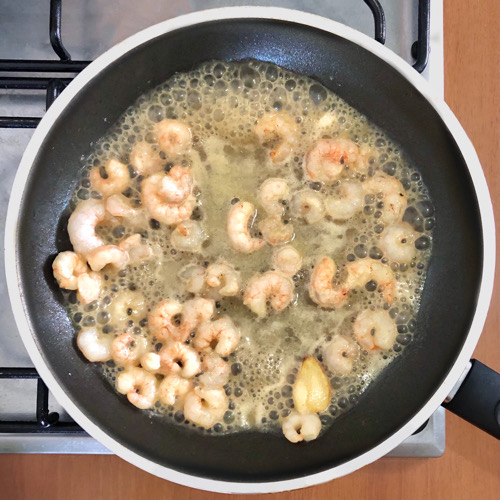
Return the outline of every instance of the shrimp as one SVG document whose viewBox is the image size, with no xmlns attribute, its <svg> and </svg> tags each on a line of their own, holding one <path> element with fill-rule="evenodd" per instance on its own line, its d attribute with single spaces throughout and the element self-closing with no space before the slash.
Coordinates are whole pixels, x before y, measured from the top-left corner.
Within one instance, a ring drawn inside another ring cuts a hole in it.
<svg viewBox="0 0 500 500">
<path fill-rule="evenodd" d="M 381 195 L 383 206 L 381 212 L 380 221 L 386 224 L 390 224 L 401 220 L 407 207 L 407 198 L 405 193 L 405 189 L 399 181 L 393 177 L 379 173 L 366 180 L 363 184 L 363 188 L 366 194 Z"/>
<path fill-rule="evenodd" d="M 275 271 L 269 271 L 262 274 L 256 274 L 250 280 L 244 293 L 244 298 L 243 303 L 248 307 L 260 318 L 266 317 L 267 312 L 267 302 L 269 301 L 273 309 L 280 311 L 286 308 L 291 302 L 294 297 L 294 284 L 290 278 Z"/>
<path fill-rule="evenodd" d="M 59 285 L 62 288 L 70 290 L 78 290 L 78 276 L 88 271 L 87 263 L 84 258 L 76 253 L 69 251 L 65 251 L 59 253 L 54 260 L 52 266 L 53 274 Z"/>
<path fill-rule="evenodd" d="M 87 327 L 89 328 L 84 328 L 78 333 L 76 341 L 80 350 L 87 359 L 92 362 L 105 362 L 112 358 L 110 350 L 112 339 L 109 335 L 99 334 L 95 327 Z"/>
<path fill-rule="evenodd" d="M 215 311 L 215 301 L 210 299 L 202 298 L 195 298 L 185 302 L 184 305 L 182 322 L 180 326 L 181 339 L 184 341 L 193 332 L 195 332 L 198 327 L 211 319 Z"/>
<path fill-rule="evenodd" d="M 131 152 L 129 158 L 129 162 L 137 173 L 144 176 L 150 175 L 159 171 L 162 169 L 164 162 L 155 148 L 150 144 L 144 141 L 136 143 Z"/>
<path fill-rule="evenodd" d="M 332 183 L 340 177 L 346 167 L 355 167 L 358 159 L 358 147 L 353 141 L 346 139 L 321 139 L 316 141 L 312 148 L 307 152 L 303 162 L 303 168 L 307 177 L 314 181 L 318 181 L 328 183 Z"/>
<path fill-rule="evenodd" d="M 147 219 L 144 210 L 138 209 L 132 207 L 129 200 L 122 194 L 114 194 L 105 199 L 105 207 L 107 212 L 114 217 L 120 217 L 125 219 L 132 225 L 139 227 L 146 225 Z"/>
<path fill-rule="evenodd" d="M 259 222 L 259 229 L 262 234 L 265 241 L 269 244 L 273 246 L 281 245 L 290 242 L 294 237 L 294 230 L 293 225 L 289 223 L 287 224 L 278 216 L 270 216 Z"/>
<path fill-rule="evenodd" d="M 196 424 L 207 429 L 211 427 L 220 420 L 221 420 L 228 406 L 228 399 L 223 389 L 211 389 L 203 388 L 198 386 L 192 391 L 187 394 L 184 403 L 184 414 L 187 419 Z"/>
<path fill-rule="evenodd" d="M 114 339 L 111 345 L 111 356 L 115 362 L 120 365 L 130 365 L 137 366 L 140 362 L 140 358 L 146 350 L 147 346 L 147 342 L 144 337 L 125 332 Z"/>
<path fill-rule="evenodd" d="M 170 202 L 166 199 L 162 189 L 163 181 L 168 174 L 161 172 L 148 177 L 143 180 L 141 186 L 142 203 L 152 218 L 167 225 L 173 225 L 178 224 L 190 218 L 196 204 L 196 200 L 193 196 L 189 195 L 180 203 L 174 203 Z"/>
<path fill-rule="evenodd" d="M 353 365 L 359 354 L 359 346 L 350 338 L 340 335 L 335 335 L 329 344 L 323 349 L 323 358 L 325 363 L 332 372 L 340 373 L 342 375 L 347 375 L 352 371 Z"/>
<path fill-rule="evenodd" d="M 290 207 L 290 211 L 293 216 L 304 219 L 309 224 L 313 224 L 321 220 L 325 214 L 325 209 L 323 197 L 320 193 L 311 189 L 304 189 L 294 194 L 291 201 Z"/>
<path fill-rule="evenodd" d="M 148 318 L 148 324 L 151 335 L 155 336 L 159 341 L 174 340 L 178 340 L 181 338 L 180 327 L 183 310 L 183 305 L 175 299 L 165 299 L 156 305 L 149 315 Z"/>
<path fill-rule="evenodd" d="M 272 264 L 274 268 L 286 275 L 292 276 L 298 272 L 302 266 L 302 257 L 300 253 L 294 247 L 287 245 L 280 248 L 275 249 L 273 253 L 272 260 Z"/>
<path fill-rule="evenodd" d="M 127 400 L 139 409 L 147 409 L 153 406 L 157 398 L 157 381 L 156 376 L 141 368 L 135 367 L 131 367 L 119 374 L 116 379 L 116 388 L 119 393 L 127 395 Z"/>
<path fill-rule="evenodd" d="M 88 262 L 93 271 L 100 271 L 109 264 L 118 269 L 122 269 L 126 267 L 130 259 L 128 253 L 121 247 L 114 245 L 103 245 L 90 251 L 87 256 Z"/>
<path fill-rule="evenodd" d="M 177 275 L 180 280 L 184 283 L 185 290 L 191 293 L 196 294 L 201 294 L 205 287 L 205 279 L 207 271 L 204 267 L 194 264 L 188 264 L 182 268 Z"/>
<path fill-rule="evenodd" d="M 346 267 L 347 275 L 345 281 L 336 287 L 334 287 L 332 281 L 337 271 L 337 267 L 334 261 L 327 257 L 323 257 L 314 268 L 309 285 L 309 293 L 312 300 L 319 305 L 323 307 L 341 307 L 347 298 L 350 291 L 364 286 L 370 281 L 375 281 L 384 298 L 388 303 L 392 302 L 396 288 L 396 281 L 394 275 L 389 267 L 374 259 L 364 259 L 348 263 Z"/>
<path fill-rule="evenodd" d="M 249 219 L 254 220 L 256 213 L 253 205 L 248 202 L 242 202 L 240 201 L 232 206 L 229 212 L 227 222 L 227 231 L 231 245 L 237 250 L 243 253 L 251 253 L 257 251 L 265 244 L 264 240 L 257 238 L 252 238 L 248 229 Z"/>
<path fill-rule="evenodd" d="M 296 412 L 291 412 L 288 416 L 283 419 L 282 426 L 282 430 L 284 435 L 290 442 L 295 443 L 302 441 L 310 441 L 316 439 L 321 430 L 321 421 L 317 414 L 310 413 L 306 414 L 300 414 Z"/>
<path fill-rule="evenodd" d="M 227 316 L 223 316 L 215 321 L 205 322 L 198 329 L 194 341 L 195 347 L 202 352 L 209 352 L 213 351 L 223 357 L 228 356 L 238 345 L 240 334 L 238 330 L 234 325 L 231 319 Z"/>
<path fill-rule="evenodd" d="M 131 320 L 137 323 L 147 315 L 147 307 L 145 299 L 142 293 L 138 291 L 124 290 L 117 293 L 110 304 L 109 309 L 111 319 L 119 325 L 124 326 L 127 322 Z"/>
<path fill-rule="evenodd" d="M 102 278 L 100 274 L 96 272 L 90 271 L 78 276 L 77 299 L 84 304 L 88 304 L 99 298 L 102 288 Z"/>
<path fill-rule="evenodd" d="M 382 309 L 370 310 L 368 309 L 363 311 L 357 316 L 353 326 L 354 335 L 360 346 L 368 351 L 379 349 L 387 350 L 393 347 L 397 334 L 398 334 L 396 324 L 387 311 Z"/>
<path fill-rule="evenodd" d="M 204 356 L 202 364 L 203 372 L 198 378 L 198 379 L 203 386 L 208 389 L 215 389 L 222 388 L 228 381 L 230 374 L 230 369 L 229 362 L 224 361 L 216 352 L 212 352 Z"/>
<path fill-rule="evenodd" d="M 298 128 L 297 124 L 293 118 L 287 114 L 282 112 L 273 112 L 267 114 L 260 118 L 255 126 L 254 131 L 260 143 L 266 148 L 271 149 L 269 157 L 273 163 L 283 162 L 289 158 L 292 153 L 299 134 Z"/>
<path fill-rule="evenodd" d="M 154 125 L 157 137 L 157 141 L 160 149 L 164 152 L 170 155 L 177 155 L 189 153 L 192 145 L 192 134 L 189 126 L 177 120 L 171 119 L 164 119 Z"/>
<path fill-rule="evenodd" d="M 167 405 L 182 405 L 186 394 L 191 391 L 193 386 L 191 381 L 184 378 L 175 373 L 171 373 L 162 380 L 158 389 L 158 397 L 160 401 Z"/>
<path fill-rule="evenodd" d="M 86 257 L 90 251 L 105 244 L 104 242 L 96 233 L 96 226 L 105 219 L 106 212 L 104 202 L 101 200 L 91 199 L 80 202 L 69 217 L 67 229 L 70 240 L 73 246 L 74 251 Z"/>
<path fill-rule="evenodd" d="M 407 263 L 413 260 L 416 254 L 416 249 L 414 245 L 415 239 L 415 232 L 413 227 L 409 224 L 405 222 L 398 222 L 400 223 L 393 224 L 385 228 L 380 238 L 379 245 L 388 260 L 400 263 Z"/>
<path fill-rule="evenodd" d="M 149 259 L 153 256 L 153 250 L 147 243 L 143 243 L 141 234 L 135 233 L 121 241 L 118 246 L 128 253 L 129 259 L 129 263 L 131 264 L 145 261 Z"/>
<path fill-rule="evenodd" d="M 160 370 L 167 373 L 175 373 L 185 378 L 190 378 L 201 372 L 201 366 L 199 358 L 194 349 L 182 342 L 176 341 L 172 341 L 161 348 L 159 353 L 160 359 Z"/>
<path fill-rule="evenodd" d="M 193 183 L 193 176 L 190 168 L 180 166 L 176 165 L 171 168 L 167 174 L 167 175 L 162 178 L 161 193 L 167 202 L 178 204 L 182 202 L 192 193 Z"/>
<path fill-rule="evenodd" d="M 338 196 L 328 197 L 325 200 L 325 205 L 326 211 L 333 219 L 346 220 L 352 217 L 362 210 L 364 199 L 364 191 L 362 185 L 359 183 L 351 181 L 343 181 L 338 188 Z"/>
<path fill-rule="evenodd" d="M 106 197 L 123 192 L 130 185 L 130 174 L 128 166 L 113 158 L 107 161 L 105 167 L 95 167 L 91 169 L 89 176 L 92 188 L 103 196 Z"/>
<path fill-rule="evenodd" d="M 207 236 L 203 230 L 199 222 L 192 220 L 187 220 L 180 223 L 174 230 L 171 235 L 171 243 L 174 248 L 179 251 L 185 251 L 195 253 L 200 252 L 203 243 Z"/>
<path fill-rule="evenodd" d="M 160 371 L 161 365 L 161 359 L 159 355 L 155 352 L 147 352 L 141 356 L 140 361 L 140 366 L 146 370 L 152 373 L 156 373 Z"/>
<path fill-rule="evenodd" d="M 239 272 L 235 270 L 233 266 L 225 262 L 220 262 L 211 265 L 207 268 L 205 277 L 204 278 L 205 283 L 211 288 L 218 288 L 218 293 L 222 296 L 233 296 L 238 294 L 240 290 L 241 279 Z"/>
<path fill-rule="evenodd" d="M 284 216 L 284 205 L 289 199 L 290 189 L 286 180 L 281 178 L 269 178 L 264 181 L 259 190 L 259 197 L 261 204 L 268 215 L 277 216 Z"/>
</svg>

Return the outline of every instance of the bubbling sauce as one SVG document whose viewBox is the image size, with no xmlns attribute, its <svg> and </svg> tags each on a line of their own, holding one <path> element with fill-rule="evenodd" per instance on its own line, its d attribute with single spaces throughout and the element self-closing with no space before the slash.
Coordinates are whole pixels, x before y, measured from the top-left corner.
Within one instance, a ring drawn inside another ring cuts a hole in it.
<svg viewBox="0 0 500 500">
<path fill-rule="evenodd" d="M 174 298 L 182 302 L 191 298 L 178 274 L 188 263 L 206 267 L 221 260 L 230 263 L 241 275 L 242 288 L 238 296 L 217 298 L 215 318 L 228 314 L 242 334 L 237 349 L 226 358 L 232 371 L 224 387 L 229 406 L 210 432 L 229 433 L 255 428 L 269 432 L 280 432 L 283 419 L 294 409 L 293 386 L 303 359 L 308 356 L 318 359 L 331 385 L 331 404 L 319 414 L 323 429 L 332 424 L 337 416 L 350 409 L 382 369 L 411 342 L 430 255 L 433 208 L 419 172 L 407 162 L 400 147 L 352 107 L 318 82 L 272 64 L 252 60 L 245 62 L 206 62 L 190 72 L 177 74 L 136 101 L 83 160 L 82 174 L 71 201 L 73 208 L 82 200 L 102 197 L 90 187 L 89 171 L 114 157 L 127 165 L 133 147 L 142 140 L 156 146 L 155 124 L 168 117 L 189 125 L 193 139 L 191 152 L 175 156 L 159 153 L 166 172 L 175 164 L 190 168 L 194 176 L 196 205 L 191 218 L 200 222 L 206 237 L 197 253 L 173 249 L 170 238 L 174 228 L 151 218 L 139 229 L 118 218 L 98 226 L 97 233 L 106 243 L 115 244 L 138 231 L 154 251 L 155 258 L 116 271 L 109 265 L 102 270 L 103 289 L 98 300 L 85 305 L 76 300 L 75 291 L 67 294 L 67 308 L 76 330 L 94 326 L 100 334 L 114 337 L 126 330 L 145 337 L 156 353 L 162 345 L 149 334 L 147 315 L 164 298 Z M 366 172 L 344 171 L 340 179 L 362 183 L 379 174 L 400 180 L 408 200 L 402 219 L 414 227 L 416 254 L 408 263 L 399 263 L 386 256 L 380 243 L 387 225 L 383 221 L 384 201 L 376 193 L 363 195 L 361 210 L 345 221 L 327 216 L 312 224 L 292 213 L 290 200 L 283 202 L 285 224 L 293 224 L 293 246 L 302 255 L 302 268 L 293 276 L 294 294 L 291 306 L 260 319 L 243 304 L 243 292 L 252 275 L 272 269 L 272 245 L 246 255 L 231 247 L 227 233 L 227 218 L 230 208 L 241 200 L 251 202 L 258 210 L 249 232 L 259 238 L 259 224 L 266 216 L 259 197 L 259 188 L 268 177 L 286 179 L 292 195 L 306 188 L 326 198 L 336 195 L 340 182 L 324 183 L 313 180 L 304 174 L 304 157 L 318 139 L 350 139 L 366 154 Z M 331 257 L 338 267 L 337 281 L 342 282 L 344 269 L 349 263 L 371 258 L 389 266 L 397 281 L 397 294 L 389 305 L 372 282 L 351 292 L 341 308 L 322 308 L 311 300 L 307 287 L 318 258 Z M 323 360 L 323 348 L 337 333 L 353 339 L 353 324 L 358 313 L 367 309 L 386 309 L 397 327 L 397 338 L 390 349 L 361 350 L 350 374 L 344 375 L 330 371 Z M 283 161 L 269 162 L 269 144 L 262 145 L 255 133 L 256 122 L 270 112 L 286 113 L 293 119 L 298 131 L 292 154 Z M 182 407 L 157 403 L 151 410 L 180 425 L 192 425 L 184 416 Z M 132 206 L 141 209 L 141 177 L 128 165 L 133 180 L 124 193 Z M 145 302 L 140 310 L 120 304 L 123 313 L 118 319 L 116 303 L 125 291 L 142 294 Z M 101 364 L 105 375 L 112 385 L 123 368 L 111 361 Z"/>
</svg>

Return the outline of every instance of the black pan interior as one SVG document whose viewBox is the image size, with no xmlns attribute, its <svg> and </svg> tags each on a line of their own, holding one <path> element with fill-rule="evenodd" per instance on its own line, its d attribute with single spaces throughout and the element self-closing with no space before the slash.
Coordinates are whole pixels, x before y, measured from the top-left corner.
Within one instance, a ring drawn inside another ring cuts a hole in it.
<svg viewBox="0 0 500 500">
<path fill-rule="evenodd" d="M 476 197 L 465 162 L 446 126 L 425 99 L 390 66 L 352 42 L 316 29 L 283 22 L 250 19 L 213 22 L 176 31 L 154 39 L 124 56 L 103 71 L 79 93 L 55 123 L 40 150 L 28 180 L 20 214 L 18 238 L 18 265 L 25 304 L 36 341 L 47 365 L 65 391 L 82 411 L 108 434 L 137 453 L 167 467 L 205 477 L 237 481 L 267 481 L 297 477 L 324 470 L 358 456 L 390 436 L 417 412 L 439 386 L 451 367 L 467 335 L 476 304 L 482 265 L 482 233 Z M 241 60 L 248 58 L 270 61 L 299 73 L 315 77 L 365 114 L 399 143 L 419 169 L 435 203 L 437 224 L 434 233 L 434 252 L 422 301 L 414 343 L 389 367 L 352 410 L 339 419 L 322 438 L 305 445 L 292 445 L 281 437 L 254 433 L 223 437 L 197 434 L 186 427 L 173 426 L 132 407 L 103 382 L 96 367 L 81 358 L 74 344 L 72 327 L 60 302 L 60 294 L 51 275 L 51 263 L 57 252 L 70 249 L 65 227 L 69 194 L 79 174 L 80 156 L 89 153 L 90 147 L 137 97 L 178 71 L 189 70 L 202 61 L 214 59 Z"/>
</svg>

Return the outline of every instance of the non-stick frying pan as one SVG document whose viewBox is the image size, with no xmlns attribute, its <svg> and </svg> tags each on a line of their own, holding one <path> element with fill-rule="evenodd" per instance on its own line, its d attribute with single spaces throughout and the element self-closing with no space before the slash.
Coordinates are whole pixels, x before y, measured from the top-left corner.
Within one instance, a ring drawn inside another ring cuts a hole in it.
<svg viewBox="0 0 500 500">
<path fill-rule="evenodd" d="M 96 60 L 71 83 L 46 114 L 27 149 L 17 175 L 9 208 L 6 238 L 6 265 L 10 295 L 19 330 L 36 367 L 55 396 L 81 426 L 114 452 L 142 468 L 167 479 L 198 488 L 228 492 L 275 491 L 307 486 L 344 475 L 382 456 L 417 429 L 445 399 L 465 369 L 481 331 L 491 295 L 494 263 L 494 223 L 488 191 L 476 154 L 460 125 L 443 102 L 436 100 L 421 77 L 394 54 L 363 35 L 334 22 L 308 14 L 280 9 L 233 8 L 202 12 L 161 23 L 126 40 Z M 60 292 L 50 270 L 55 254 L 71 248 L 66 231 L 70 193 L 79 177 L 80 159 L 134 100 L 178 71 L 188 71 L 202 61 L 214 59 L 241 60 L 248 58 L 270 61 L 298 73 L 312 76 L 350 103 L 401 145 L 411 162 L 418 167 L 434 201 L 436 224 L 433 236 L 433 254 L 412 344 L 388 367 L 351 410 L 339 418 L 320 439 L 296 446 L 279 436 L 252 432 L 226 436 L 202 435 L 181 426 L 175 426 L 130 405 L 103 380 L 97 366 L 84 360 L 75 346 L 74 331 L 62 305 Z"/>
</svg>

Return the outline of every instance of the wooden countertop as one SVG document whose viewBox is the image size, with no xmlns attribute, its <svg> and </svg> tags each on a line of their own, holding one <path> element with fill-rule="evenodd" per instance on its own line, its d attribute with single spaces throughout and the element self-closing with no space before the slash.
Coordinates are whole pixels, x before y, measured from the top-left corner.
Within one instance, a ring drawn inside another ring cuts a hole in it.
<svg viewBox="0 0 500 500">
<path fill-rule="evenodd" d="M 435 459 L 382 459 L 346 477 L 321 485 L 283 494 L 261 495 L 262 498 L 314 499 L 318 498 L 341 499 L 500 499 L 500 447 L 498 441 L 449 413 L 446 418 L 446 450 L 443 457 Z M 461 122 L 476 148 L 488 181 L 495 208 L 498 246 L 500 231 L 499 219 L 500 178 L 500 95 L 499 91 L 500 69 L 500 9 L 498 0 L 444 0 L 444 13 L 446 100 Z M 207 493 L 174 484 L 150 475 L 114 456 L 21 455 L 0 455 L 0 498 L 93 498 L 113 498 L 214 499 L 243 497 Z M 500 265 L 497 265 L 494 297 L 484 331 L 474 356 L 498 371 L 500 368 L 500 326 L 499 319 Z"/>
</svg>

